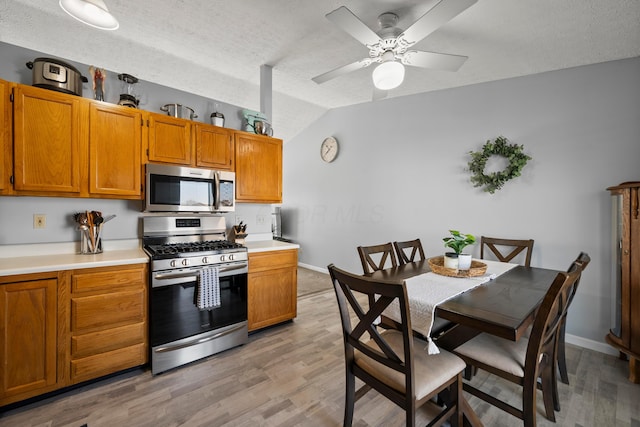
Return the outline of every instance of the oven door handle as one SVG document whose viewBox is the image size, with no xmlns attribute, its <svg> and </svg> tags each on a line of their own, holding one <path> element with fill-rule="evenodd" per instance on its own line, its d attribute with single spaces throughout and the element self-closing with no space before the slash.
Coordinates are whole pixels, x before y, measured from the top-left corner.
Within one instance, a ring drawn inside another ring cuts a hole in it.
<svg viewBox="0 0 640 427">
<path fill-rule="evenodd" d="M 183 283 L 196 282 L 199 277 L 199 269 L 191 269 L 191 270 L 174 273 L 154 273 L 152 276 L 152 287 L 166 286 Z M 219 268 L 219 277 L 221 278 L 239 274 L 246 274 L 248 270 L 247 264 L 242 264 L 238 265 L 234 265 L 222 267 Z"/>
<path fill-rule="evenodd" d="M 245 323 L 243 323 L 224 331 L 215 334 L 210 336 L 187 342 L 175 345 L 169 346 L 159 347 L 152 350 L 156 353 L 163 353 L 177 350 L 189 347 L 211 341 L 218 338 L 231 334 L 245 327 Z"/>
</svg>

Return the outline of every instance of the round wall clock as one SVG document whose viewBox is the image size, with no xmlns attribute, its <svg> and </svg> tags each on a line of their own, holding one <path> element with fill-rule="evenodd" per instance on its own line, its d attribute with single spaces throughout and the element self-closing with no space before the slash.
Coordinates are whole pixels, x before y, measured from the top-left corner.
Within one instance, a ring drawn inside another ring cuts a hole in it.
<svg viewBox="0 0 640 427">
<path fill-rule="evenodd" d="M 338 153 L 338 141 L 333 137 L 326 137 L 322 143 L 321 148 L 320 154 L 323 161 L 328 162 L 332 162 L 336 157 Z"/>
</svg>

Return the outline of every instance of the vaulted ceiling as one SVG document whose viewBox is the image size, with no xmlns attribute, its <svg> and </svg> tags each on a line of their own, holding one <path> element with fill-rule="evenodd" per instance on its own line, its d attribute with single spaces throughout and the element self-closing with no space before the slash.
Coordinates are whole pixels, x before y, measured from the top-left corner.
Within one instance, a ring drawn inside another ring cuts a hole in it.
<svg viewBox="0 0 640 427">
<path fill-rule="evenodd" d="M 372 101 L 371 66 L 318 85 L 310 79 L 314 76 L 368 56 L 368 49 L 324 17 L 344 4 L 369 27 L 378 29 L 377 17 L 383 12 L 395 12 L 399 17 L 398 28 L 405 29 L 435 5 L 439 0 L 147 0 L 143 1 L 105 0 L 110 11 L 121 23 L 117 31 L 97 30 L 75 21 L 59 8 L 57 0 L 0 0 L 0 41 L 35 50 L 64 59 L 94 65 L 231 104 L 258 110 L 260 105 L 260 67 L 264 64 L 273 66 L 273 125 L 278 137 L 290 139 L 330 108 Z M 469 56 L 466 62 L 456 73 L 407 67 L 405 82 L 387 96 L 395 97 L 620 59 L 640 56 L 640 2 L 636 0 L 481 0 L 415 45 L 416 49 Z"/>
</svg>

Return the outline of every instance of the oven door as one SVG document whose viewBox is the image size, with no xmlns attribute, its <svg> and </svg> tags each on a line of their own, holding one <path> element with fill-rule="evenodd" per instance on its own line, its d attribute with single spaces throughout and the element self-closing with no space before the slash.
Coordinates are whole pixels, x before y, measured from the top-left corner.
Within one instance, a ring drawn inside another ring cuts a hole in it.
<svg viewBox="0 0 640 427">
<path fill-rule="evenodd" d="M 152 272 L 151 276 L 150 321 L 150 341 L 151 347 L 163 345 L 242 322 L 247 322 L 247 262 L 225 264 L 219 266 L 220 296 L 221 305 L 211 310 L 199 310 L 195 304 L 195 294 L 199 277 L 199 268 L 176 269 Z"/>
</svg>

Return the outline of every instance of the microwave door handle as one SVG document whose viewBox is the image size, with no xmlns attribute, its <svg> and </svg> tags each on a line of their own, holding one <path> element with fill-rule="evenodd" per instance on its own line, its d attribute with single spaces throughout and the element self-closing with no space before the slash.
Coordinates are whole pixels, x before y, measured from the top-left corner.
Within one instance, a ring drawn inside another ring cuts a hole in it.
<svg viewBox="0 0 640 427">
<path fill-rule="evenodd" d="M 215 189 L 215 195 L 214 208 L 216 211 L 219 210 L 220 200 L 221 197 L 220 192 L 220 176 L 219 172 L 216 171 L 214 175 Z"/>
</svg>

